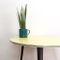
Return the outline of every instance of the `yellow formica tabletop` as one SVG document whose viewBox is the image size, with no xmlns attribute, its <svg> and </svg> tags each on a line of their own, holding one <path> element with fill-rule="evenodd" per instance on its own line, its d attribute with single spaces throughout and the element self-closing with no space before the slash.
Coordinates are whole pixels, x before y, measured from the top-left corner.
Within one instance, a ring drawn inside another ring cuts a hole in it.
<svg viewBox="0 0 60 60">
<path fill-rule="evenodd" d="M 24 38 L 14 37 L 10 39 L 10 42 L 17 44 L 26 46 L 30 46 L 43 47 L 49 47 L 49 46 L 53 47 L 60 46 L 60 36 L 29 36 L 28 38 Z"/>
</svg>

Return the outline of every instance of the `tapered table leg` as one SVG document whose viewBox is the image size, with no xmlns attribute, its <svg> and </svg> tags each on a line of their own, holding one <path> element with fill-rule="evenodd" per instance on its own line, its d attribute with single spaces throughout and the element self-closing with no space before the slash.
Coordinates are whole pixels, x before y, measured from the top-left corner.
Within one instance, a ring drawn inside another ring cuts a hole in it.
<svg viewBox="0 0 60 60">
<path fill-rule="evenodd" d="M 37 48 L 37 59 L 39 60 L 43 60 L 43 48 Z"/>
<path fill-rule="evenodd" d="M 21 53 L 20 60 L 24 59 L 23 58 L 23 56 L 24 46 L 21 46 Z"/>
</svg>

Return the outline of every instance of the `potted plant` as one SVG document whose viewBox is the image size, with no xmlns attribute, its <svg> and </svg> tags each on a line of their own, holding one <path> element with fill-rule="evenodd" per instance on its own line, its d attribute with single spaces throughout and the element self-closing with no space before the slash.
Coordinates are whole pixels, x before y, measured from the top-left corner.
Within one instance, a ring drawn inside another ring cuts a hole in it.
<svg viewBox="0 0 60 60">
<path fill-rule="evenodd" d="M 18 20 L 20 29 L 19 30 L 19 37 L 23 37 L 21 38 L 27 37 L 28 33 L 28 30 L 30 33 L 30 30 L 26 29 L 26 22 L 27 10 L 27 5 L 26 3 L 25 8 L 21 7 L 20 13 L 17 9 Z"/>
</svg>

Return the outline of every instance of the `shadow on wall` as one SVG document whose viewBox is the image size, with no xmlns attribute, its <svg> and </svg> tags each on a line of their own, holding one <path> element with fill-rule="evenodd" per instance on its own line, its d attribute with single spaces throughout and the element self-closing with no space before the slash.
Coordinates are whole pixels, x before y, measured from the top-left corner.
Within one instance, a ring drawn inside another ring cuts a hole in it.
<svg viewBox="0 0 60 60">
<path fill-rule="evenodd" d="M 44 55 L 43 60 L 57 60 L 57 58 L 55 52 L 55 47 L 47 47 L 45 48 L 44 49 L 44 53 L 43 57 Z"/>
</svg>

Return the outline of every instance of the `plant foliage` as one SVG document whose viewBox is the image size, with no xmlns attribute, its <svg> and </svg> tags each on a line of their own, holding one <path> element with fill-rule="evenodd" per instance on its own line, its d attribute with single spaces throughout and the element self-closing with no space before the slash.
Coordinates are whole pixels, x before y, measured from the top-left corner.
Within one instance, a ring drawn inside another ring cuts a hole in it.
<svg viewBox="0 0 60 60">
<path fill-rule="evenodd" d="M 27 8 L 27 4 L 26 3 L 25 8 L 21 7 L 20 13 L 17 9 L 18 20 L 20 28 L 26 28 L 26 20 Z"/>
</svg>

